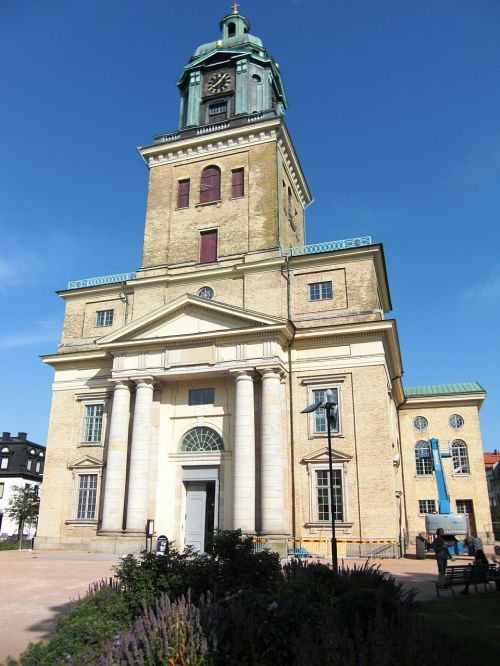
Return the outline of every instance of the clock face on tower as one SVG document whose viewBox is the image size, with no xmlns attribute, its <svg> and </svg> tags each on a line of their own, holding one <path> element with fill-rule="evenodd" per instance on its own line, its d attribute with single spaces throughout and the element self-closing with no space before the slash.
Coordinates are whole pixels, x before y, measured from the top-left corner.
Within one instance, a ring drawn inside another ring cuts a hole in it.
<svg viewBox="0 0 500 666">
<path fill-rule="evenodd" d="M 225 72 L 214 73 L 208 80 L 207 85 L 207 91 L 210 93 L 216 93 L 225 92 L 229 90 L 231 86 L 231 77 L 229 73 Z"/>
</svg>

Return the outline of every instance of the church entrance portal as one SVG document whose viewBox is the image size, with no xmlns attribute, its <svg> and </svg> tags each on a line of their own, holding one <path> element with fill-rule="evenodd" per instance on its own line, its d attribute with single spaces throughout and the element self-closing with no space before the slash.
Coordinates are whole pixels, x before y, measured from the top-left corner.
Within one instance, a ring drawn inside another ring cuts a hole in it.
<svg viewBox="0 0 500 666">
<path fill-rule="evenodd" d="M 186 495 L 185 500 L 185 546 L 192 546 L 197 552 L 204 552 L 209 538 L 218 526 L 219 484 L 219 467 L 192 466 L 183 468 L 183 478 Z"/>
</svg>

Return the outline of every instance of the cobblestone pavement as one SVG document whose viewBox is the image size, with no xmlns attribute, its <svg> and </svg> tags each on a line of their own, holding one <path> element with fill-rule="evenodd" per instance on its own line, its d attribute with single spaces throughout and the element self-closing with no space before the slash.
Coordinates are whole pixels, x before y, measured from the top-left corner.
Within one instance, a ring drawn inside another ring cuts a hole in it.
<svg viewBox="0 0 500 666">
<path fill-rule="evenodd" d="M 71 601 L 86 593 L 90 583 L 113 575 L 112 567 L 120 560 L 117 555 L 94 554 L 68 551 L 0 551 L 0 564 L 2 572 L 2 581 L 0 601 L 0 663 L 10 655 L 16 657 L 22 652 L 30 641 L 37 641 L 52 630 L 55 615 Z M 436 598 L 435 585 L 437 570 L 435 559 L 431 556 L 423 560 L 417 560 L 412 555 L 400 560 L 380 560 L 372 563 L 393 575 L 407 587 L 416 588 L 418 592 L 417 598 L 421 600 Z M 345 566 L 362 565 L 365 560 L 344 560 Z M 455 564 L 466 564 L 472 561 L 471 557 L 459 556 Z M 493 546 L 485 548 L 488 558 L 493 554 Z M 442 594 L 442 599 L 450 595 Z"/>
</svg>

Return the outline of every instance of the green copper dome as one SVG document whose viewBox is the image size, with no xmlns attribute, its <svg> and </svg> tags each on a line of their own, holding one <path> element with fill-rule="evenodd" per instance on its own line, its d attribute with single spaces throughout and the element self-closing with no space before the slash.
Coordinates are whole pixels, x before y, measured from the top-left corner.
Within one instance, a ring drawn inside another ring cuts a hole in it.
<svg viewBox="0 0 500 666">
<path fill-rule="evenodd" d="M 185 67 L 182 75 L 177 83 L 181 94 L 180 119 L 180 129 L 210 125 L 249 115 L 261 114 L 278 116 L 283 115 L 287 105 L 286 97 L 279 67 L 273 58 L 264 46 L 262 40 L 250 34 L 250 24 L 247 18 L 238 13 L 235 5 L 233 13 L 225 15 L 219 22 L 221 33 L 220 39 L 199 46 Z"/>
</svg>

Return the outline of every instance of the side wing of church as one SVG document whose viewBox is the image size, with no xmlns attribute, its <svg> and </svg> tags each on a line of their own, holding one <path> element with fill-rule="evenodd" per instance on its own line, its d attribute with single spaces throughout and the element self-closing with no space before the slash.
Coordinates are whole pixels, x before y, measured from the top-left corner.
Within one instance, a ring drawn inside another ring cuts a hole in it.
<svg viewBox="0 0 500 666">
<path fill-rule="evenodd" d="M 43 357 L 55 373 L 37 547 L 128 553 L 144 549 L 146 521 L 153 520 L 155 535 L 165 534 L 179 548 L 189 545 L 202 552 L 212 530 L 241 528 L 284 554 L 299 538 L 311 552 L 327 552 L 333 511 L 341 554 L 365 554 L 383 546 L 396 556 L 424 527 L 423 516 L 437 499 L 433 473 L 419 455 L 424 441 L 436 435 L 450 452 L 448 487 L 454 510 L 470 513 L 471 529 L 485 537 L 489 516 L 478 415 L 485 393 L 478 384 L 405 393 L 401 381 L 403 371 L 396 321 L 387 316 L 392 309 L 382 246 L 365 237 L 305 245 L 304 211 L 312 198 L 284 121 L 287 100 L 279 68 L 242 14 L 232 13 L 221 19 L 221 39 L 197 48 L 178 82 L 181 98 L 179 131 L 155 137 L 153 144 L 139 149 L 149 169 L 149 187 L 141 270 L 137 272 L 73 282 L 60 295 L 67 303 L 62 338 L 56 353 Z M 303 407 L 324 399 L 327 388 L 333 391 L 340 415 L 333 431 L 333 494 L 330 487 L 325 411 L 301 414 Z"/>
</svg>

